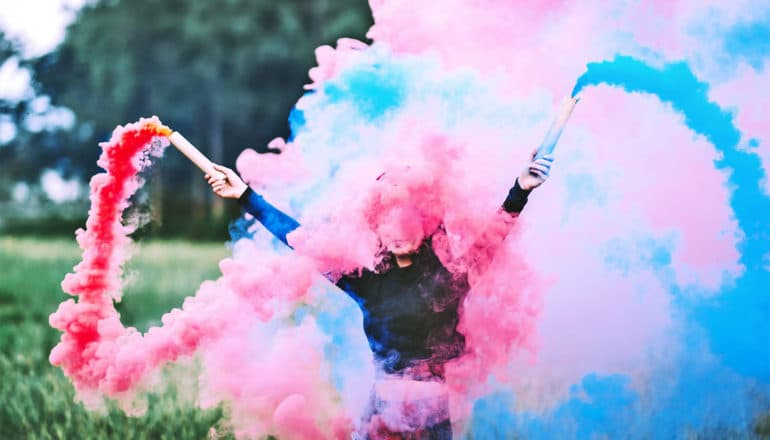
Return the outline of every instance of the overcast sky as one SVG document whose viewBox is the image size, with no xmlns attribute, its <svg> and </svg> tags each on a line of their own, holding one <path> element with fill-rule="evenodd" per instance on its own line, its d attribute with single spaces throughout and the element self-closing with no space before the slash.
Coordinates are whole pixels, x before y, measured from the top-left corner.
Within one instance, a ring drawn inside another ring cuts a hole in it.
<svg viewBox="0 0 770 440">
<path fill-rule="evenodd" d="M 0 27 L 8 37 L 18 40 L 22 45 L 24 55 L 28 57 L 42 55 L 52 50 L 63 39 L 66 26 L 73 20 L 76 10 L 84 4 L 85 0 L 0 0 Z M 11 99 L 21 99 L 32 93 L 29 84 L 29 75 L 25 70 L 19 69 L 15 60 L 11 60 L 0 66 L 0 98 Z M 8 136 L 0 126 L 0 143 Z"/>
<path fill-rule="evenodd" d="M 66 26 L 74 19 L 74 12 L 82 6 L 86 0 L 0 0 L 0 27 L 7 36 L 21 43 L 24 56 L 29 57 L 42 55 L 54 49 L 63 39 Z M 0 98 L 20 99 L 33 93 L 29 84 L 29 74 L 24 70 L 19 68 L 15 60 L 10 60 L 0 66 Z M 45 169 L 41 176 L 41 185 L 52 200 L 59 201 L 71 200 L 79 196 L 82 188 L 76 180 L 64 181 L 58 173 Z M 16 129 L 10 122 L 0 119 L 0 147 L 15 136 Z M 14 197 L 18 199 L 26 199 L 28 191 L 25 185 L 15 187 Z M 47 98 L 43 97 L 35 100 L 34 105 L 47 106 Z M 63 112 L 65 118 L 71 123 L 72 117 L 71 112 Z M 47 121 L 38 121 L 37 125 L 45 125 Z M 35 123 L 34 117 L 31 123 Z"/>
<path fill-rule="evenodd" d="M 66 26 L 74 17 L 74 11 L 81 7 L 86 0 L 0 0 L 0 26 L 10 37 L 19 39 L 22 43 L 26 55 L 30 56 L 41 55 L 51 50 L 62 40 Z"/>
</svg>

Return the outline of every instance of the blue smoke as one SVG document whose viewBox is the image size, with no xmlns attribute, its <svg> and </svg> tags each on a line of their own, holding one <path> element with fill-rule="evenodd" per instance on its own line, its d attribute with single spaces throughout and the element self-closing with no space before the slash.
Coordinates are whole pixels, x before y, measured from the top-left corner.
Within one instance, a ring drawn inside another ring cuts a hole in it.
<svg viewBox="0 0 770 440">
<path fill-rule="evenodd" d="M 328 82 L 324 85 L 324 92 L 330 103 L 349 102 L 355 107 L 355 114 L 361 114 L 370 121 L 375 121 L 386 115 L 390 111 L 401 107 L 406 95 L 408 74 L 399 64 L 381 63 L 380 64 L 359 66 L 342 74 L 339 78 Z"/>
<path fill-rule="evenodd" d="M 737 278 L 726 282 L 716 295 L 705 295 L 701 292 L 683 292 L 670 281 L 671 262 L 669 246 L 652 238 L 636 247 L 649 249 L 649 256 L 641 260 L 655 271 L 674 297 L 677 317 L 684 320 L 681 350 L 670 367 L 657 367 L 645 386 L 646 392 L 642 397 L 629 387 L 629 379 L 623 375 L 600 376 L 591 373 L 571 389 L 570 397 L 547 414 L 516 413 L 513 409 L 513 395 L 495 394 L 476 402 L 470 429 L 475 438 L 508 438 L 518 435 L 528 438 L 701 438 L 749 437 L 756 416 L 770 407 L 770 266 L 770 199 L 759 186 L 766 177 L 757 154 L 739 148 L 741 134 L 733 122 L 733 116 L 708 99 L 708 84 L 698 80 L 685 62 L 667 64 L 659 68 L 627 56 L 617 56 L 614 60 L 589 64 L 586 73 L 578 79 L 573 96 L 592 84 L 619 87 L 626 91 L 651 94 L 683 115 L 687 127 L 709 140 L 721 155 L 713 164 L 728 174 L 730 193 L 729 204 L 744 235 L 737 245 L 745 271 Z M 608 243 L 608 261 L 622 270 L 629 264 L 615 259 L 612 249 L 623 243 Z M 755 27 L 750 27 L 736 35 L 754 35 Z"/>
<path fill-rule="evenodd" d="M 724 41 L 724 49 L 725 53 L 734 58 L 740 60 L 744 60 L 755 69 L 759 70 L 763 69 L 765 64 L 770 56 L 770 15 L 766 15 L 763 19 L 748 23 L 741 23 L 735 26 L 726 33 Z"/>
<path fill-rule="evenodd" d="M 294 107 L 291 111 L 288 119 L 291 133 L 289 139 L 288 137 L 287 142 L 293 141 L 296 136 L 304 129 L 306 122 L 304 112 L 298 108 Z M 309 92 L 304 95 L 307 96 L 313 92 Z"/>
<path fill-rule="evenodd" d="M 767 257 L 770 253 L 770 200 L 761 187 L 761 181 L 766 177 L 757 154 L 738 149 L 741 135 L 733 123 L 733 116 L 708 99 L 708 85 L 695 77 L 686 63 L 668 64 L 659 70 L 631 57 L 617 56 L 614 61 L 588 64 L 588 70 L 578 81 L 573 94 L 579 93 L 587 85 L 605 84 L 622 87 L 625 91 L 651 93 L 685 115 L 685 124 L 691 129 L 707 138 L 723 156 L 714 163 L 718 169 L 729 170 L 730 204 L 740 228 L 746 234 L 737 246 L 741 253 L 740 262 L 746 269 L 745 273 L 731 285 L 725 286 L 713 302 L 681 305 L 686 308 L 692 307 L 695 319 L 708 334 L 712 351 L 720 356 L 726 364 L 741 374 L 750 376 L 770 384 L 770 349 L 766 348 L 770 336 L 770 320 L 766 319 L 770 306 L 770 272 L 767 267 Z"/>
<path fill-rule="evenodd" d="M 544 418 L 533 413 L 513 414 L 514 398 L 512 394 L 499 392 L 479 400 L 474 404 L 472 416 L 474 423 L 471 429 L 474 438 L 479 440 L 507 438 L 515 438 L 522 435 L 531 440 L 541 439 L 572 438 L 586 439 L 593 438 L 622 438 L 627 434 L 635 419 L 634 409 L 639 398 L 637 394 L 628 388 L 629 379 L 621 375 L 602 376 L 591 374 L 585 377 L 579 385 L 573 385 L 570 390 L 570 397 L 551 414 Z"/>
</svg>

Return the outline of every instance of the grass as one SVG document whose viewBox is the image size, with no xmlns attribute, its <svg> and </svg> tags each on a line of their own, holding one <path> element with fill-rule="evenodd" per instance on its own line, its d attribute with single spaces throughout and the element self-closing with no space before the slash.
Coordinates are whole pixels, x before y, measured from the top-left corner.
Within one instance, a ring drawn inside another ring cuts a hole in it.
<svg viewBox="0 0 770 440">
<path fill-rule="evenodd" d="M 0 438 L 63 439 L 110 438 L 133 439 L 197 439 L 209 437 L 212 428 L 220 432 L 227 430 L 223 407 L 202 412 L 186 396 L 192 394 L 185 387 L 170 385 L 164 391 L 148 396 L 149 411 L 142 417 L 129 417 L 110 403 L 102 413 L 89 411 L 74 401 L 74 390 L 68 379 L 48 362 L 48 354 L 59 338 L 59 332 L 48 325 L 48 317 L 67 296 L 61 291 L 60 282 L 80 259 L 80 251 L 73 239 L 44 239 L 0 237 Z M 119 308 L 125 325 L 137 326 L 141 330 L 158 323 L 163 313 L 181 304 L 184 297 L 193 294 L 202 280 L 216 278 L 219 273 L 217 262 L 228 253 L 222 244 L 195 244 L 179 241 L 141 243 L 127 267 L 128 284 Z"/>
<path fill-rule="evenodd" d="M 76 402 L 72 385 L 59 369 L 50 365 L 47 358 L 52 347 L 58 342 L 60 332 L 48 326 L 48 317 L 67 296 L 61 291 L 60 282 L 80 259 L 80 252 L 73 239 L 44 239 L 0 237 L 0 439 L 180 439 L 233 438 L 229 432 L 224 407 L 205 411 L 196 408 L 190 396 L 196 394 L 182 381 L 169 380 L 169 386 L 163 391 L 147 396 L 149 410 L 142 417 L 130 417 L 111 404 L 101 413 L 89 411 Z M 217 262 L 228 253 L 221 244 L 194 244 L 182 241 L 146 242 L 138 246 L 126 269 L 127 284 L 123 300 L 118 306 L 124 325 L 131 325 L 143 330 L 158 323 L 162 314 L 174 307 L 180 306 L 184 297 L 194 294 L 201 281 L 219 277 Z M 758 419 L 754 426 L 753 438 L 770 438 L 770 413 Z M 193 369 L 183 366 L 168 367 L 167 378 L 188 378 Z M 727 435 L 705 435 L 692 438 L 731 438 Z"/>
</svg>

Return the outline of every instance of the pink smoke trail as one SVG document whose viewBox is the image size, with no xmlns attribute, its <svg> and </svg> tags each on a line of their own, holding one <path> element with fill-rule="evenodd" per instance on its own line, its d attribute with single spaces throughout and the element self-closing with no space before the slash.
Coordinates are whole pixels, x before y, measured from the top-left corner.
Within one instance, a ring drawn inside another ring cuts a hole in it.
<svg viewBox="0 0 770 440">
<path fill-rule="evenodd" d="M 201 398 L 202 406 L 213 406 L 224 400 L 230 401 L 236 436 L 259 436 L 270 434 L 299 438 L 339 437 L 350 431 L 348 419 L 336 412 L 335 393 L 321 373 L 323 336 L 309 319 L 298 326 L 285 326 L 278 333 L 253 340 L 250 334 L 256 322 L 273 318 L 277 303 L 289 303 L 306 296 L 316 274 L 314 266 L 307 260 L 260 254 L 258 267 L 230 259 L 223 260 L 220 265 L 223 275 L 219 280 L 203 284 L 195 297 L 186 300 L 182 309 L 175 309 L 164 315 L 161 327 L 152 328 L 145 334 L 123 325 L 113 303 L 121 298 L 121 265 L 126 261 L 132 228 L 121 223 L 122 212 L 129 206 L 129 199 L 143 184 L 137 174 L 151 164 L 151 158 L 159 156 L 168 144 L 169 131 L 156 117 L 116 128 L 110 141 L 101 145 L 103 152 L 98 163 L 105 171 L 91 179 L 92 205 L 85 229 L 77 232 L 78 243 L 83 250 L 83 259 L 62 283 L 63 290 L 79 299 L 64 301 L 49 319 L 52 326 L 64 332 L 59 343 L 50 354 L 50 363 L 60 367 L 73 382 L 81 399 L 94 406 L 104 395 L 128 407 L 161 366 L 185 356 L 200 354 L 207 374 Z M 268 354 L 263 358 L 255 354 Z"/>
<path fill-rule="evenodd" d="M 113 305 L 113 300 L 120 300 L 121 278 L 121 266 L 125 259 L 126 247 L 132 241 L 128 238 L 129 228 L 121 223 L 122 212 L 129 206 L 128 200 L 141 185 L 137 174 L 150 164 L 150 157 L 160 155 L 169 142 L 164 137 L 171 133 L 156 117 L 116 128 L 110 141 L 99 145 L 104 149 L 97 163 L 107 172 L 93 176 L 90 184 L 92 205 L 85 228 L 77 231 L 77 240 L 83 252 L 83 259 L 62 282 L 62 290 L 78 298 L 78 303 L 71 299 L 64 302 L 50 318 L 50 325 L 64 332 L 61 342 L 51 351 L 50 362 L 61 367 L 78 388 L 99 389 L 112 393 L 126 391 L 141 375 L 141 369 L 118 375 L 101 346 L 104 340 L 115 340 L 130 335 L 130 331 L 119 324 L 119 316 Z"/>
</svg>

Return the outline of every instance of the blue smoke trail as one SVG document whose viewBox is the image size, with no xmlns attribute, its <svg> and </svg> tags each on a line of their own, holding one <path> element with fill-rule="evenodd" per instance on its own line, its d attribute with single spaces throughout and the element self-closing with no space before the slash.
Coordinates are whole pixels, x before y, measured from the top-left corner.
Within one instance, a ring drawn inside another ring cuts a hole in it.
<svg viewBox="0 0 770 440">
<path fill-rule="evenodd" d="M 715 300 L 705 304 L 693 304 L 696 319 L 708 333 L 712 350 L 722 358 L 726 364 L 740 373 L 754 377 L 766 383 L 770 382 L 770 350 L 766 349 L 770 334 L 770 322 L 767 318 L 767 312 L 770 308 L 770 297 L 767 293 L 770 280 L 766 257 L 770 254 L 770 198 L 763 193 L 760 182 L 766 177 L 757 154 L 739 150 L 740 133 L 733 123 L 733 116 L 708 99 L 708 85 L 697 80 L 686 63 L 668 64 L 661 69 L 657 69 L 631 57 L 617 56 L 614 61 L 589 64 L 587 72 L 580 77 L 573 91 L 573 96 L 589 85 L 605 84 L 623 87 L 624 91 L 651 93 L 685 115 L 685 124 L 691 129 L 707 138 L 723 156 L 714 162 L 718 169 L 730 170 L 729 181 L 731 189 L 730 205 L 745 236 L 737 245 L 741 255 L 740 262 L 747 270 L 732 286 L 725 286 Z"/>
<path fill-rule="evenodd" d="M 587 375 L 579 386 L 572 386 L 571 397 L 547 415 L 515 414 L 512 409 L 513 396 L 504 394 L 495 394 L 476 402 L 471 430 L 479 438 L 496 438 L 522 434 L 526 438 L 615 438 L 619 437 L 670 438 L 692 435 L 748 437 L 756 413 L 767 409 L 770 393 L 770 320 L 767 315 L 770 310 L 770 198 L 761 190 L 760 183 L 766 177 L 757 155 L 738 148 L 741 136 L 730 114 L 708 99 L 708 84 L 698 80 L 686 63 L 673 63 L 657 68 L 628 56 L 617 56 L 614 60 L 589 64 L 586 73 L 579 78 L 572 94 L 576 95 L 588 86 L 602 84 L 619 87 L 629 93 L 638 92 L 652 94 L 684 116 L 687 127 L 708 139 L 722 155 L 714 163 L 718 169 L 728 171 L 731 192 L 729 204 L 744 235 L 737 245 L 745 271 L 708 300 L 692 300 L 700 295 L 683 295 L 679 288 L 666 280 L 662 273 L 671 265 L 666 252 L 649 262 L 676 297 L 676 305 L 688 321 L 682 343 L 684 351 L 679 358 L 675 371 L 656 371 L 649 382 L 649 397 L 641 400 L 624 376 Z M 494 415 L 497 424 L 489 419 L 490 413 Z M 716 359 L 703 355 L 710 352 Z"/>
</svg>

